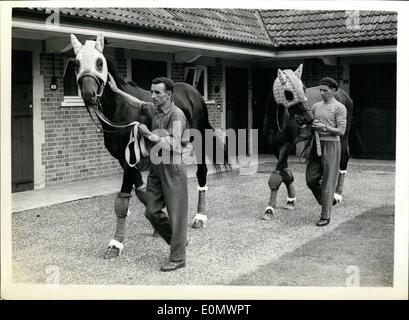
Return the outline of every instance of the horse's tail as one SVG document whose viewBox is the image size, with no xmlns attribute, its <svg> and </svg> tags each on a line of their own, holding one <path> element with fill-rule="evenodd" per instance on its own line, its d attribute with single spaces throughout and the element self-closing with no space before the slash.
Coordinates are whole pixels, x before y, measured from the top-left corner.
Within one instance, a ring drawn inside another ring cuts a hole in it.
<svg viewBox="0 0 409 320">
<path fill-rule="evenodd" d="M 228 153 L 228 149 L 222 137 L 219 135 L 217 133 L 210 123 L 208 116 L 208 110 L 205 102 L 202 101 L 204 113 L 204 122 L 205 124 L 204 129 L 211 130 L 213 139 L 212 144 L 212 150 L 206 147 L 205 139 L 211 135 L 202 134 L 203 139 L 202 148 L 202 153 L 203 161 L 205 161 L 205 157 L 208 156 L 217 173 L 218 172 L 222 172 L 222 167 L 224 167 L 225 171 L 231 171 L 231 167 L 230 160 Z"/>
</svg>

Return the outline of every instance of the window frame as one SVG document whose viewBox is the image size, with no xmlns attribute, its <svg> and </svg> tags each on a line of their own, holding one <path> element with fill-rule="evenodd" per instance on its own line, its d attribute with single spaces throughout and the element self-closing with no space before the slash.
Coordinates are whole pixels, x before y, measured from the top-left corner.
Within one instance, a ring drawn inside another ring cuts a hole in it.
<svg viewBox="0 0 409 320">
<path fill-rule="evenodd" d="M 85 105 L 81 96 L 80 90 L 78 86 L 77 85 L 78 95 L 76 96 L 71 96 L 65 95 L 65 91 L 64 93 L 64 97 L 62 102 L 61 103 L 61 107 L 81 107 L 85 106 Z M 76 59 L 75 57 L 69 56 L 65 56 L 64 58 L 64 62 L 63 83 L 63 92 L 64 90 L 64 80 L 67 70 L 68 65 L 70 61 L 75 61 Z"/>
<path fill-rule="evenodd" d="M 184 78 L 185 80 L 187 75 L 190 70 L 194 70 L 193 82 L 197 82 L 190 85 L 194 86 L 193 87 L 197 88 L 198 81 L 200 78 L 200 74 L 203 73 L 203 97 L 206 102 L 208 99 L 208 71 L 207 66 L 203 65 L 194 65 L 192 66 L 186 66 L 184 69 Z M 199 78 L 197 78 L 198 72 L 199 74 Z"/>
</svg>

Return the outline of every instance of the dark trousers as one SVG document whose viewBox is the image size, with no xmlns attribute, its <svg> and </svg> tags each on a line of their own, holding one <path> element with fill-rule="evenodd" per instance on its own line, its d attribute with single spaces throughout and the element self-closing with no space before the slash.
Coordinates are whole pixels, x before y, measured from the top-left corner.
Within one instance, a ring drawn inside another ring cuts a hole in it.
<svg viewBox="0 0 409 320">
<path fill-rule="evenodd" d="M 322 156 L 318 157 L 316 150 L 316 145 L 314 141 L 314 147 L 312 148 L 310 157 L 307 164 L 306 173 L 306 181 L 308 186 L 311 190 L 317 201 L 322 207 L 321 214 L 321 218 L 328 219 L 331 217 L 331 213 L 338 176 L 341 153 L 341 145 L 339 141 L 321 141 Z"/>
<path fill-rule="evenodd" d="M 149 173 L 147 180 L 147 190 L 146 190 L 148 201 L 145 215 L 155 229 L 170 246 L 170 261 L 176 261 L 185 260 L 187 233 L 188 207 L 188 201 L 187 178 L 185 167 L 183 164 L 162 164 L 156 165 L 152 164 Z M 165 206 L 167 208 L 168 214 L 162 210 Z"/>
</svg>

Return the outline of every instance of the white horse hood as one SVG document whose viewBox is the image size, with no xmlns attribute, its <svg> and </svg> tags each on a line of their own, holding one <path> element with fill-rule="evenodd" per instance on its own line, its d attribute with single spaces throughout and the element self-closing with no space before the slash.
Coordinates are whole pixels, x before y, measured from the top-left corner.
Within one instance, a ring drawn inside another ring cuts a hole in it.
<svg viewBox="0 0 409 320">
<path fill-rule="evenodd" d="M 71 41 L 77 60 L 76 75 L 77 83 L 83 76 L 88 75 L 100 79 L 104 85 L 106 85 L 108 74 L 107 62 L 102 52 L 103 52 L 104 40 L 102 35 L 98 36 L 96 41 L 87 40 L 83 46 L 76 37 L 71 33 Z"/>
</svg>

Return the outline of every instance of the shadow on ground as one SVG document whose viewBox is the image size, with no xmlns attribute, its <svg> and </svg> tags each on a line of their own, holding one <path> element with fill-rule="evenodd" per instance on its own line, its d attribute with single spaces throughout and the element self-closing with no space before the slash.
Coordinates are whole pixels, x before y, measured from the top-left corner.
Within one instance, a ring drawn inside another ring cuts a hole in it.
<svg viewBox="0 0 409 320">
<path fill-rule="evenodd" d="M 271 263 L 261 266 L 254 272 L 242 276 L 231 282 L 231 285 L 255 285 L 278 286 L 332 286 L 341 287 L 350 285 L 369 286 L 374 287 L 378 286 L 387 287 L 393 286 L 393 262 L 394 206 L 384 206 L 367 211 L 351 220 L 341 224 L 331 232 L 309 242 L 292 252 L 284 255 Z"/>
</svg>

